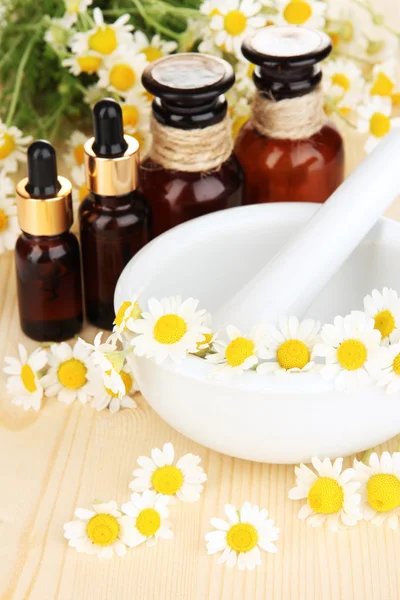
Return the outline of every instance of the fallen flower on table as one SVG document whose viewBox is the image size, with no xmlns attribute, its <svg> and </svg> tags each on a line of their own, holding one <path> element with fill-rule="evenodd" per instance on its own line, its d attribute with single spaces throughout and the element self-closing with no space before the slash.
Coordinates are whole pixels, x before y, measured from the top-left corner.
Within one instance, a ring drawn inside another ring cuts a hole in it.
<svg viewBox="0 0 400 600">
<path fill-rule="evenodd" d="M 222 554 L 218 562 L 232 568 L 237 564 L 240 570 L 253 570 L 257 566 L 261 565 L 260 549 L 275 554 L 278 550 L 274 542 L 279 538 L 279 528 L 274 526 L 274 520 L 268 518 L 268 511 L 264 509 L 260 510 L 258 506 L 245 502 L 240 510 L 230 504 L 225 505 L 225 511 L 228 521 L 218 518 L 211 518 L 211 524 L 217 529 L 205 535 L 208 554 L 215 554 L 222 551 Z"/>
<path fill-rule="evenodd" d="M 6 386 L 7 392 L 14 396 L 12 402 L 14 404 L 22 407 L 26 410 L 32 408 L 37 411 L 40 409 L 43 396 L 43 387 L 40 380 L 40 371 L 46 366 L 48 359 L 47 351 L 39 348 L 29 355 L 25 347 L 20 343 L 18 347 L 20 359 L 12 357 L 5 357 L 6 366 L 3 371 L 9 375 Z"/>
<path fill-rule="evenodd" d="M 370 455 L 368 465 L 361 461 L 354 460 L 354 468 L 355 472 L 354 479 L 360 486 L 361 501 L 360 508 L 364 520 L 369 521 L 375 525 L 380 525 L 387 521 L 388 526 L 394 530 L 398 530 L 400 511 L 400 452 L 395 452 L 391 455 L 389 452 L 385 451 L 380 456 L 375 452 Z"/>
<path fill-rule="evenodd" d="M 96 554 L 100 558 L 112 558 L 116 554 L 123 557 L 126 553 L 126 547 L 133 547 L 135 540 L 135 528 L 133 519 L 125 514 L 117 510 L 117 503 L 113 501 L 105 503 L 93 504 L 93 510 L 89 510 L 80 508 L 76 509 L 75 514 L 78 520 L 67 522 L 64 526 L 64 537 L 69 540 L 68 544 L 80 553 L 84 553 L 92 555 Z"/>
<path fill-rule="evenodd" d="M 174 536 L 168 520 L 169 512 L 167 506 L 169 498 L 152 491 L 145 491 L 143 494 L 133 493 L 130 501 L 122 505 L 122 511 L 133 518 L 133 525 L 132 546 L 135 547 L 146 541 L 146 546 L 152 546 L 156 544 L 159 539 L 170 539 Z"/>
<path fill-rule="evenodd" d="M 185 502 L 194 502 L 198 500 L 203 490 L 203 483 L 208 479 L 202 467 L 198 465 L 201 461 L 200 457 L 189 453 L 180 458 L 174 466 L 175 451 L 172 443 L 165 443 L 163 449 L 155 448 L 151 451 L 151 458 L 145 456 L 141 456 L 136 460 L 141 468 L 133 471 L 134 478 L 129 486 L 134 492 L 142 492 L 153 489 L 160 494 L 166 496 L 170 499 L 170 503 L 173 503 L 175 497 Z"/>
<path fill-rule="evenodd" d="M 355 472 L 353 468 L 342 470 L 343 458 L 337 458 L 332 465 L 330 458 L 326 458 L 322 461 L 314 456 L 312 462 L 315 472 L 303 464 L 295 467 L 296 479 L 296 486 L 289 491 L 288 497 L 292 500 L 307 499 L 307 503 L 301 508 L 298 515 L 299 519 L 304 520 L 313 527 L 318 527 L 326 522 L 329 529 L 333 531 L 350 526 L 354 526 L 362 517 L 360 511 L 360 494 L 356 492 L 360 487 L 360 483 L 354 480 Z"/>
</svg>

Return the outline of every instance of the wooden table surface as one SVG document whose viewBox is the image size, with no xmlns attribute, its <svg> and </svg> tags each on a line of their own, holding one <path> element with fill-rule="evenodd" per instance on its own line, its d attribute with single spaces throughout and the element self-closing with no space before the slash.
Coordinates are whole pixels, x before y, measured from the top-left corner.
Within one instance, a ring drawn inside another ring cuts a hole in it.
<svg viewBox="0 0 400 600">
<path fill-rule="evenodd" d="M 323 528 L 314 530 L 297 519 L 300 503 L 287 500 L 287 493 L 294 483 L 293 467 L 252 463 L 217 454 L 188 440 L 163 422 L 139 395 L 137 410 L 124 410 L 113 416 L 107 410 L 100 413 L 78 403 L 69 407 L 56 401 L 47 401 L 39 413 L 23 411 L 12 405 L 5 392 L 5 375 L 0 372 L 0 598 L 18 600 L 234 600 L 329 600 L 395 600 L 400 597 L 400 533 L 361 522 L 357 527 L 334 534 Z M 171 511 L 175 538 L 150 548 L 143 545 L 112 561 L 99 561 L 96 557 L 78 554 L 63 538 L 63 524 L 72 518 L 75 507 L 89 507 L 93 499 L 125 501 L 129 498 L 128 486 L 138 456 L 168 441 L 173 442 L 178 456 L 191 451 L 201 456 L 208 478 L 201 500 L 194 504 L 180 504 Z M 278 555 L 262 553 L 262 565 L 254 572 L 243 573 L 217 564 L 217 557 L 207 556 L 204 539 L 212 516 L 222 516 L 225 502 L 240 506 L 245 499 L 267 508 L 281 530 Z M 5 355 L 15 355 L 18 342 L 24 342 L 30 350 L 36 345 L 24 337 L 19 328 L 13 258 L 9 254 L 0 258 L 0 366 Z M 348 172 L 363 158 L 360 140 L 347 135 Z M 390 208 L 389 216 L 400 219 L 400 201 Z M 89 341 L 94 334 L 94 329 L 86 328 L 82 335 Z M 393 440 L 381 448 L 395 449 Z"/>
</svg>

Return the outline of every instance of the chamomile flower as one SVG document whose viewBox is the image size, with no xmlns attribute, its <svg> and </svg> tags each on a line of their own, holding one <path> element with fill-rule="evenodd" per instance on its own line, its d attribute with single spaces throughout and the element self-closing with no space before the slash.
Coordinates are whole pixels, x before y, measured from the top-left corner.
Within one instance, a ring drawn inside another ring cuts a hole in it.
<svg viewBox="0 0 400 600">
<path fill-rule="evenodd" d="M 240 375 L 246 370 L 252 369 L 258 363 L 261 349 L 264 344 L 264 338 L 265 332 L 262 327 L 255 327 L 249 336 L 243 336 L 238 329 L 230 324 L 226 329 L 229 342 L 219 339 L 214 342 L 213 347 L 215 353 L 206 355 L 206 359 L 217 365 L 214 376 L 219 377 L 236 375 Z"/>
<path fill-rule="evenodd" d="M 77 519 L 64 524 L 64 537 L 69 540 L 69 546 L 76 548 L 77 552 L 92 555 L 96 555 L 100 558 L 113 558 L 114 553 L 119 556 L 125 556 L 127 547 L 133 547 L 135 539 L 135 532 L 134 523 L 131 517 L 117 510 L 117 502 L 112 502 L 93 504 L 93 510 L 78 508 L 74 513 Z"/>
<path fill-rule="evenodd" d="M 371 96 L 391 97 L 395 90 L 396 82 L 396 63 L 394 59 L 390 59 L 387 61 L 374 65 L 372 72 L 372 82 L 369 91 Z"/>
<path fill-rule="evenodd" d="M 198 500 L 203 489 L 203 483 L 208 479 L 203 469 L 199 465 L 201 461 L 200 457 L 190 453 L 183 456 L 173 465 L 175 454 L 174 447 L 170 442 L 163 445 L 163 449 L 155 448 L 151 451 L 151 457 L 140 456 L 137 461 L 140 468 L 133 471 L 134 478 L 128 486 L 135 492 L 142 492 L 152 489 L 162 495 L 166 496 L 172 500 L 175 497 L 185 502 L 194 502 Z"/>
<path fill-rule="evenodd" d="M 65 161 L 67 165 L 71 168 L 75 166 L 81 167 L 84 163 L 84 145 L 87 140 L 87 136 L 82 132 L 77 130 L 72 133 L 67 141 L 67 145 L 68 151 L 65 156 Z"/>
<path fill-rule="evenodd" d="M 176 362 L 181 361 L 187 353 L 192 353 L 196 351 L 198 342 L 204 340 L 204 335 L 210 331 L 203 325 L 204 310 L 197 311 L 199 301 L 192 298 L 182 301 L 180 296 L 162 298 L 160 302 L 153 298 L 148 301 L 148 312 L 142 312 L 142 318 L 134 321 L 131 328 L 132 332 L 138 334 L 131 342 L 136 355 L 154 359 L 159 364 L 169 358 Z"/>
<path fill-rule="evenodd" d="M 164 40 L 157 34 L 152 37 L 151 40 L 140 30 L 136 30 L 133 34 L 133 43 L 136 49 L 136 53 L 142 53 L 145 55 L 147 62 L 152 62 L 162 57 L 173 53 L 177 48 L 177 43 L 173 41 L 168 41 Z"/>
<path fill-rule="evenodd" d="M 218 8 L 214 8 L 213 3 L 208 3 L 210 10 L 209 15 L 211 18 L 210 25 L 210 29 L 213 33 L 215 44 L 225 51 L 235 53 L 238 57 L 242 57 L 241 50 L 241 44 L 245 37 L 252 33 L 256 29 L 265 26 L 267 20 L 261 14 L 262 4 L 254 0 L 222 0 L 218 4 Z M 202 12 L 205 11 L 204 5 Z"/>
<path fill-rule="evenodd" d="M 38 348 L 32 354 L 28 355 L 27 351 L 23 345 L 19 343 L 18 347 L 19 353 L 19 360 L 13 357 L 5 357 L 6 366 L 3 371 L 9 375 L 6 386 L 7 392 L 13 396 L 12 403 L 18 406 L 22 406 L 26 410 L 32 408 L 37 411 L 40 409 L 43 395 L 43 387 L 40 380 L 40 371 L 46 366 L 48 358 L 46 351 Z"/>
<path fill-rule="evenodd" d="M 67 342 L 63 342 L 51 345 L 48 357 L 49 370 L 41 381 L 47 396 L 52 397 L 57 396 L 59 401 L 69 405 L 78 399 L 83 404 L 87 403 L 98 392 L 98 373 L 90 357 L 90 350 L 87 348 L 78 340 L 72 348 Z"/>
<path fill-rule="evenodd" d="M 364 310 L 366 314 L 374 320 L 374 327 L 381 333 L 382 341 L 387 344 L 392 341 L 393 335 L 399 334 L 400 324 L 400 298 L 395 290 L 385 287 L 380 293 L 376 288 L 368 295 L 364 299 Z"/>
<path fill-rule="evenodd" d="M 346 105 L 346 98 L 353 98 L 352 104 L 354 104 L 357 96 L 359 101 L 363 98 L 364 90 L 364 80 L 361 71 L 353 61 L 341 58 L 327 62 L 324 67 L 324 73 L 323 84 L 326 95 L 331 98 L 335 103 L 342 102 Z"/>
<path fill-rule="evenodd" d="M 96 394 L 91 403 L 92 407 L 99 411 L 103 410 L 108 407 L 109 411 L 114 414 L 123 408 L 136 408 L 137 406 L 136 402 L 129 396 L 139 390 L 133 375 L 127 366 L 120 371 L 119 375 L 123 382 L 125 389 L 125 393 L 121 396 L 103 385 L 103 389 Z"/>
<path fill-rule="evenodd" d="M 325 30 L 331 38 L 333 49 L 337 51 L 343 51 L 349 53 L 355 53 L 360 51 L 360 45 L 364 38 L 362 28 L 356 26 L 362 12 L 362 8 L 345 0 L 334 0 L 336 1 L 327 3 L 326 21 L 326 26 Z"/>
<path fill-rule="evenodd" d="M 369 59 L 375 64 L 384 62 L 390 59 L 395 55 L 399 48 L 398 38 L 386 31 L 381 26 L 369 36 L 364 33 L 360 40 L 360 44 Z"/>
<path fill-rule="evenodd" d="M 118 351 L 116 343 L 116 335 L 113 334 L 108 337 L 105 343 L 102 343 L 102 338 L 103 332 L 99 332 L 94 339 L 94 344 L 90 344 L 79 338 L 83 345 L 87 348 L 91 350 L 91 358 L 96 366 L 99 366 L 101 370 L 101 377 L 105 387 L 120 397 L 125 396 L 125 386 L 121 376 L 120 372 L 124 364 L 124 353 Z"/>
<path fill-rule="evenodd" d="M 91 52 L 104 57 L 109 56 L 122 46 L 129 45 L 132 39 L 131 31 L 133 30 L 133 26 L 128 23 L 130 19 L 129 14 L 125 14 L 118 18 L 113 24 L 105 23 L 102 12 L 99 7 L 95 7 L 93 11 L 93 16 L 95 23 L 95 27 L 87 32 L 79 32 L 75 33 L 71 40 L 71 48 L 73 53 L 79 56 L 86 55 Z"/>
<path fill-rule="evenodd" d="M 160 495 L 152 491 L 145 491 L 143 494 L 133 493 L 130 501 L 122 505 L 122 510 L 133 519 L 134 532 L 132 538 L 132 547 L 135 547 L 144 542 L 149 546 L 155 545 L 159 539 L 170 539 L 174 536 L 168 520 L 169 512 L 167 505 L 168 503 L 168 497 Z"/>
<path fill-rule="evenodd" d="M 258 374 L 269 373 L 274 373 L 277 375 L 286 375 L 294 372 L 307 371 L 312 370 L 315 364 L 312 359 L 312 351 L 319 338 L 320 323 L 311 319 L 306 319 L 300 322 L 296 317 L 279 317 L 279 328 L 270 325 L 267 328 L 264 342 L 266 347 L 261 350 L 260 356 L 265 359 L 271 359 L 274 361 L 261 364 L 257 369 Z"/>
<path fill-rule="evenodd" d="M 114 53 L 104 64 L 98 73 L 99 77 L 98 86 L 117 93 L 122 96 L 126 96 L 131 91 L 141 86 L 141 76 L 147 62 L 144 54 L 134 54 L 134 47 L 131 43 L 131 46 L 123 48 L 124 52 L 120 54 Z"/>
<path fill-rule="evenodd" d="M 332 465 L 330 458 L 326 458 L 322 461 L 314 456 L 312 462 L 315 472 L 303 464 L 295 468 L 296 478 L 296 486 L 289 491 L 289 499 L 294 500 L 307 499 L 307 503 L 301 508 L 298 517 L 313 527 L 318 527 L 326 522 L 329 529 L 333 531 L 350 526 L 354 526 L 361 517 L 359 508 L 360 496 L 357 492 L 361 484 L 353 480 L 355 472 L 353 468 L 342 470 L 343 458 L 337 458 Z"/>
<path fill-rule="evenodd" d="M 197 350 L 194 354 L 199 357 L 204 358 L 208 354 L 213 351 L 213 347 L 214 343 L 217 339 L 218 334 L 215 331 L 213 334 L 213 330 L 212 315 L 209 313 L 207 313 L 204 318 L 204 326 L 208 328 L 210 332 L 203 335 L 203 339 L 197 343 Z"/>
<path fill-rule="evenodd" d="M 275 3 L 278 13 L 274 18 L 275 25 L 299 25 L 306 26 L 311 28 L 320 29 L 324 27 L 325 21 L 326 3 L 319 0 L 276 0 Z"/>
<path fill-rule="evenodd" d="M 44 35 L 44 39 L 47 44 L 53 48 L 56 53 L 64 52 L 68 44 L 69 40 L 71 36 L 70 23 L 70 19 L 64 17 L 60 18 L 51 18 L 47 29 Z"/>
<path fill-rule="evenodd" d="M 232 104 L 230 104 L 230 112 L 232 127 L 232 135 L 234 139 L 236 138 L 242 128 L 247 122 L 251 115 L 251 104 L 248 97 L 246 94 L 241 96 L 231 89 L 232 93 L 228 95 Z"/>
<path fill-rule="evenodd" d="M 124 301 L 120 306 L 117 312 L 116 316 L 114 320 L 114 327 L 113 331 L 120 336 L 128 331 L 132 331 L 132 327 L 135 320 L 139 319 L 142 315 L 142 311 L 138 302 L 139 294 L 135 294 L 131 300 Z"/>
<path fill-rule="evenodd" d="M 225 505 L 226 520 L 219 518 L 212 518 L 211 523 L 217 531 L 208 532 L 205 536 L 208 554 L 215 554 L 222 551 L 222 554 L 218 562 L 232 569 L 237 563 L 239 570 L 253 570 L 257 566 L 261 565 L 260 549 L 275 554 L 278 550 L 275 544 L 279 536 L 279 528 L 275 527 L 274 520 L 268 518 L 268 511 L 264 509 L 260 510 L 258 506 L 245 502 L 239 511 L 235 506 L 229 504 Z"/>
<path fill-rule="evenodd" d="M 67 67 L 69 71 L 76 77 L 82 73 L 91 74 L 97 73 L 102 65 L 103 61 L 102 57 L 94 52 L 88 52 L 82 53 L 78 55 L 71 55 L 66 58 L 62 60 L 62 66 Z"/>
<path fill-rule="evenodd" d="M 398 125 L 399 119 L 391 119 L 392 107 L 392 103 L 390 98 L 378 96 L 373 96 L 363 105 L 358 108 L 359 119 L 358 120 L 357 128 L 360 133 L 369 133 L 369 137 L 365 145 L 366 152 L 372 151 L 382 138 L 391 130 L 393 125 Z"/>
<path fill-rule="evenodd" d="M 26 159 L 26 154 L 27 146 L 32 140 L 31 136 L 23 136 L 21 130 L 14 126 L 9 127 L 0 120 L 0 171 L 6 172 L 15 172 L 17 169 L 19 161 L 24 162 Z"/>
<path fill-rule="evenodd" d="M 0 183 L 0 255 L 9 250 L 14 250 L 16 241 L 20 234 L 20 230 L 17 218 L 17 209 L 13 200 L 1 194 L 2 187 L 6 187 Z M 0 174 L 0 181 L 3 179 Z"/>
<path fill-rule="evenodd" d="M 84 102 L 92 107 L 100 100 L 110 95 L 106 90 L 101 88 L 96 84 L 92 85 L 87 87 L 83 98 Z"/>
<path fill-rule="evenodd" d="M 389 393 L 397 393 L 400 389 L 400 345 L 399 340 L 400 336 L 398 330 L 397 334 L 392 336 L 392 341 L 390 346 L 380 348 L 378 357 L 380 369 L 375 373 L 375 377 L 378 387 L 385 387 L 388 394 Z M 395 339 L 397 342 L 393 343 Z"/>
<path fill-rule="evenodd" d="M 121 104 L 121 107 L 123 119 L 124 132 L 130 135 L 135 134 L 138 130 L 140 131 L 149 130 L 149 122 L 151 111 L 151 103 L 148 96 L 139 88 L 138 89 L 130 91 L 126 96 Z"/>
<path fill-rule="evenodd" d="M 66 11 L 65 16 L 68 20 L 69 26 L 76 22 L 78 15 L 79 14 L 87 12 L 87 8 L 91 5 L 93 0 L 64 0 Z"/>
<path fill-rule="evenodd" d="M 342 391 L 350 391 L 360 386 L 368 385 L 371 381 L 371 377 L 379 366 L 377 359 L 381 336 L 381 332 L 374 328 L 374 320 L 361 311 L 354 311 L 345 317 L 336 316 L 333 324 L 324 325 L 321 332 L 322 343 L 317 343 L 314 349 L 314 356 L 325 357 L 327 364 L 321 368 L 321 376 L 326 379 L 334 379 L 336 388 Z"/>
<path fill-rule="evenodd" d="M 361 502 L 360 507 L 364 520 L 369 521 L 373 524 L 380 525 L 387 520 L 388 526 L 394 530 L 398 529 L 400 512 L 400 453 L 396 452 L 391 455 L 389 452 L 383 452 L 380 458 L 374 451 L 369 458 L 369 464 L 367 465 L 362 462 L 355 460 L 354 465 L 355 476 L 354 481 L 358 482 L 360 486 Z"/>
</svg>

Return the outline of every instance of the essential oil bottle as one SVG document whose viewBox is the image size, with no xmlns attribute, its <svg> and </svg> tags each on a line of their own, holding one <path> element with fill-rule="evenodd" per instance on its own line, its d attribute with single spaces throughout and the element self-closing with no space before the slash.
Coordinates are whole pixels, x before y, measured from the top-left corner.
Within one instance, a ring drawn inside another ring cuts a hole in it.
<svg viewBox="0 0 400 600">
<path fill-rule="evenodd" d="M 21 328 L 28 337 L 41 342 L 50 341 L 58 342 L 72 337 L 80 331 L 83 320 L 80 255 L 78 242 L 75 236 L 69 231 L 73 221 L 71 184 L 65 177 L 58 177 L 55 150 L 49 142 L 39 139 L 29 146 L 27 155 L 28 177 L 17 183 L 17 208 L 19 225 L 22 231 L 17 241 L 15 253 L 18 299 Z"/>
<path fill-rule="evenodd" d="M 112 330 L 115 315 L 113 301 L 115 288 L 120 274 L 129 261 L 152 237 L 151 222 L 151 210 L 144 196 L 137 190 L 138 184 L 139 144 L 134 138 L 123 134 L 122 110 L 118 103 L 111 99 L 103 99 L 96 104 L 93 111 L 94 129 L 94 137 L 88 140 L 84 147 L 84 156 L 87 188 L 91 191 L 81 204 L 79 213 L 86 310 L 86 318 L 93 324 L 102 329 Z"/>
<path fill-rule="evenodd" d="M 153 214 L 154 234 L 158 235 L 181 223 L 202 215 L 242 204 L 243 197 L 243 174 L 240 164 L 234 155 L 230 120 L 227 111 L 227 102 L 223 94 L 234 84 L 234 73 L 232 68 L 225 60 L 198 53 L 183 53 L 162 58 L 150 64 L 144 71 L 142 78 L 143 85 L 155 98 L 152 105 L 151 127 L 153 139 L 149 155 L 142 163 L 140 171 L 141 187 L 151 205 Z"/>
<path fill-rule="evenodd" d="M 256 66 L 253 73 L 253 80 L 257 89 L 253 101 L 251 117 L 238 134 L 235 145 L 235 150 L 245 172 L 246 180 L 246 204 L 288 201 L 298 201 L 323 203 L 344 180 L 344 151 L 342 137 L 334 125 L 326 119 L 321 83 L 322 73 L 318 63 L 328 56 L 332 48 L 330 38 L 324 33 L 301 27 L 293 26 L 277 27 L 271 26 L 261 30 L 243 42 L 242 51 L 245 57 Z"/>
</svg>

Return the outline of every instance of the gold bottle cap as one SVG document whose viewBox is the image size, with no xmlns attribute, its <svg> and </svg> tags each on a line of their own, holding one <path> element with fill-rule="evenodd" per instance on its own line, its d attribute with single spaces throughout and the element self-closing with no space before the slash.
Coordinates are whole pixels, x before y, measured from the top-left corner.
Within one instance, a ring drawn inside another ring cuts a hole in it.
<svg viewBox="0 0 400 600">
<path fill-rule="evenodd" d="M 28 183 L 28 178 L 23 179 L 16 185 L 17 201 L 17 212 L 19 225 L 22 231 L 31 235 L 40 236 L 51 236 L 58 235 L 68 230 L 73 225 L 72 192 L 72 187 L 70 181 L 63 177 L 59 176 L 58 180 L 61 186 L 60 189 L 54 197 L 48 197 L 44 199 L 34 198 L 27 192 L 26 187 Z"/>
<path fill-rule="evenodd" d="M 91 192 L 104 196 L 118 196 L 126 194 L 135 190 L 138 186 L 139 154 L 139 144 L 136 139 L 128 135 L 123 135 L 128 147 L 123 155 L 119 157 L 106 158 L 97 156 L 92 148 L 95 138 L 91 138 L 84 144 L 84 159 L 86 179 L 86 185 Z"/>
</svg>

